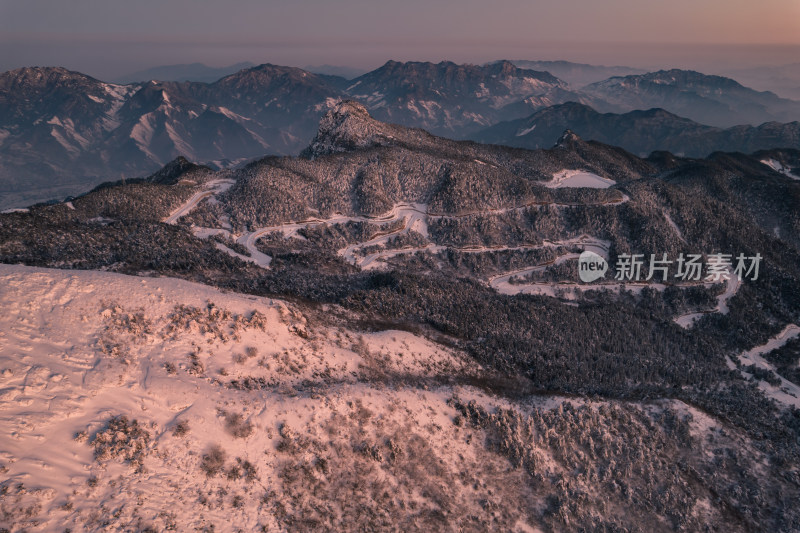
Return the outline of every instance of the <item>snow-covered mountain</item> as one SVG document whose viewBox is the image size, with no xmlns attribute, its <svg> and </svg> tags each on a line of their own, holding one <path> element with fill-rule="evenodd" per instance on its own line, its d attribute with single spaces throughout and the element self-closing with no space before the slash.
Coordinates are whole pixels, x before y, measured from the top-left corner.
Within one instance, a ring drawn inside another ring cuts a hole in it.
<svg viewBox="0 0 800 533">
<path fill-rule="evenodd" d="M 85 187 L 88 177 L 99 178 L 106 167 L 101 155 L 87 156 L 93 152 L 99 152 L 104 142 L 122 123 L 122 109 L 140 87 L 107 84 L 84 75 L 59 68 L 26 68 L 0 74 L 0 188 L 4 193 L 3 204 L 12 200 L 4 195 L 21 192 L 43 190 L 33 196 L 41 198 L 47 194 L 46 189 L 73 186 Z M 125 170 L 125 161 L 120 161 L 117 173 Z"/>
<path fill-rule="evenodd" d="M 302 306 L 279 300 L 227 293 L 199 284 L 165 278 L 140 278 L 104 272 L 76 272 L 0 264 L 3 343 L 0 347 L 0 473 L 2 525 L 10 530 L 254 531 L 439 530 L 575 531 L 585 527 L 636 526 L 664 520 L 664 531 L 716 524 L 731 531 L 740 523 L 728 506 L 734 494 L 720 492 L 743 477 L 770 490 L 791 490 L 791 484 L 772 473 L 768 453 L 742 430 L 679 399 L 642 402 L 546 395 L 497 394 L 491 381 L 474 386 L 487 371 L 461 351 L 402 330 L 358 331 Z M 696 443 L 710 443 L 736 465 L 716 464 Z M 641 494 L 632 502 L 617 484 Z M 636 509 L 636 513 L 609 512 L 610 506 Z"/>
<path fill-rule="evenodd" d="M 361 101 L 380 118 L 458 138 L 501 120 L 522 117 L 539 108 L 579 97 L 561 81 L 546 73 L 520 69 L 505 61 L 486 66 L 422 63 L 389 62 L 379 69 L 351 81 L 336 76 L 316 74 L 301 69 L 266 64 L 242 70 L 211 83 L 154 81 L 121 85 L 105 83 L 85 75 L 59 68 L 28 68 L 0 74 L 0 209 L 73 194 L 105 180 L 146 175 L 179 155 L 218 167 L 228 167 L 265 154 L 288 154 L 300 152 L 314 135 L 319 120 L 335 102 L 347 97 Z"/>
<path fill-rule="evenodd" d="M 560 102 L 567 90 L 566 83 L 545 72 L 521 69 L 506 61 L 483 65 L 461 65 L 450 62 L 435 63 L 390 61 L 381 67 L 353 80 L 347 88 L 348 97 L 363 102 L 379 120 L 425 129 L 436 134 L 462 138 L 471 132 L 512 116 L 519 116 L 520 110 L 508 107 L 531 98 L 549 102 L 554 98 Z M 546 103 L 532 103 L 533 106 L 549 105 Z"/>
<path fill-rule="evenodd" d="M 505 60 L 484 65 L 392 61 L 353 80 L 287 67 L 266 64 L 242 70 L 211 83 L 151 81 L 126 85 L 112 84 L 60 68 L 24 68 L 0 74 L 0 210 L 75 194 L 104 181 L 145 176 L 180 155 L 215 168 L 230 168 L 268 154 L 298 154 L 315 135 L 320 118 L 341 99 L 360 101 L 376 118 L 453 138 L 474 138 L 481 131 L 502 121 L 522 119 L 544 108 L 575 101 L 602 111 L 659 107 L 702 123 L 738 123 L 778 119 L 785 122 L 795 116 L 799 103 L 745 88 L 730 80 L 680 70 L 605 80 L 579 92 L 550 73 L 520 68 Z M 765 140 L 780 126 L 766 125 Z"/>
<path fill-rule="evenodd" d="M 361 476 L 394 488 L 396 518 L 429 525 L 444 493 L 418 498 L 414 471 L 432 466 L 440 470 L 425 483 L 452 479 L 458 472 L 457 452 L 476 454 L 475 465 L 484 459 L 490 466 L 502 461 L 476 443 L 452 446 L 458 435 L 472 433 L 451 423 L 458 410 L 447 401 L 458 393 L 492 403 L 492 399 L 475 388 L 387 389 L 372 381 L 374 373 L 403 375 L 424 381 L 456 375 L 472 376 L 481 368 L 462 353 L 401 330 L 366 333 L 322 323 L 302 308 L 280 300 L 228 294 L 206 286 L 173 279 L 147 279 L 100 272 L 71 273 L 0 264 L 1 303 L 6 313 L 0 324 L 0 432 L 1 523 L 15 531 L 22 529 L 93 531 L 99 528 L 187 530 L 215 527 L 216 531 L 298 528 L 276 510 L 285 505 L 307 522 L 316 504 L 344 505 L 338 516 L 318 516 L 323 523 L 346 525 L 369 524 L 375 519 L 359 517 L 359 509 L 383 509 L 383 504 L 371 501 L 375 491 L 335 493 Z M 331 482 L 327 492 L 308 502 L 304 480 L 291 481 L 291 473 L 307 448 L 315 452 L 308 464 Z M 465 480 L 446 505 L 462 502 L 458 514 L 488 515 L 478 504 L 477 492 Z M 514 509 L 501 521 L 512 523 L 525 516 Z M 399 504 L 420 503 L 417 511 L 403 511 Z M 380 467 L 400 468 L 392 475 Z M 36 297 L 36 309 L 25 302 Z"/>
<path fill-rule="evenodd" d="M 654 151 L 668 151 L 674 154 L 690 157 L 703 157 L 717 151 L 750 153 L 771 148 L 800 148 L 800 122 L 786 123 L 769 122 L 756 126 L 743 125 L 725 129 L 703 125 L 660 109 L 638 110 L 622 114 L 600 113 L 586 105 L 571 102 L 549 107 L 522 119 L 499 123 L 471 136 L 476 141 L 533 149 L 550 147 L 565 129 L 570 129 L 583 138 L 622 147 L 634 153 L 645 156 Z"/>
<path fill-rule="evenodd" d="M 745 87 L 732 79 L 720 76 L 711 76 L 692 71 L 673 69 L 644 74 L 614 77 L 588 85 L 581 91 L 607 103 L 607 107 L 597 106 L 600 111 L 624 112 L 639 109 L 662 108 L 670 112 L 703 124 L 720 127 L 730 127 L 743 124 L 757 125 L 770 121 L 787 122 L 800 120 L 800 102 L 782 98 L 768 91 L 762 92 Z"/>
<path fill-rule="evenodd" d="M 326 112 L 309 147 L 298 157 L 266 157 L 241 168 L 216 171 L 179 158 L 148 178 L 106 184 L 66 202 L 0 214 L 0 526 L 12 531 L 489 531 L 795 531 L 800 520 L 799 489 L 800 281 L 800 151 L 779 150 L 688 159 L 661 152 L 645 159 L 566 131 L 551 149 L 531 150 L 453 140 L 377 120 L 362 103 L 344 100 Z M 626 258 L 728 253 L 762 258 L 757 277 L 681 280 L 674 262 L 662 276 L 634 281 L 608 276 L 589 284 L 579 282 L 579 257 L 588 250 L 613 268 Z M 153 113 L 166 101 L 154 90 L 137 104 Z M 189 108 L 169 90 L 170 108 Z"/>
<path fill-rule="evenodd" d="M 224 78 L 212 84 L 153 81 L 128 85 L 109 84 L 78 73 L 59 68 L 27 68 L 0 74 L 0 208 L 74 194 L 102 181 L 147 175 L 179 155 L 218 166 L 228 166 L 268 153 L 290 153 L 307 143 L 328 103 L 339 97 L 338 79 L 286 67 L 262 65 Z"/>
<path fill-rule="evenodd" d="M 68 201 L 0 215 L 0 527 L 12 531 L 491 531 L 794 531 L 799 522 L 800 380 L 800 215 L 800 152 L 787 150 L 686 159 L 662 152 L 646 159 L 565 131 L 551 150 L 529 150 L 445 139 L 421 130 L 378 121 L 361 102 L 343 101 L 326 112 L 309 147 L 298 157 L 266 157 L 241 168 L 216 171 L 179 158 L 148 178 L 107 184 Z M 669 279 L 578 281 L 579 256 L 589 250 L 612 266 L 631 254 L 680 256 L 710 250 L 762 257 L 758 279 L 682 280 L 668 267 Z M 155 87 L 126 102 L 155 114 L 167 99 Z M 192 108 L 174 88 L 161 118 Z"/>
</svg>

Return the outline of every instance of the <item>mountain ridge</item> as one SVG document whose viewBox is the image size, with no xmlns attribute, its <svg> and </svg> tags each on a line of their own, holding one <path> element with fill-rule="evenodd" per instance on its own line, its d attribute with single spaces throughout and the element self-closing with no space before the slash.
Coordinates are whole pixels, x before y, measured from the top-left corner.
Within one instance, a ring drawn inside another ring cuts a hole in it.
<svg viewBox="0 0 800 533">
<path fill-rule="evenodd" d="M 636 109 L 660 107 L 678 115 L 706 124 L 719 127 L 730 127 L 741 124 L 760 123 L 778 120 L 800 120 L 800 102 L 779 97 L 768 91 L 756 91 L 743 86 L 731 78 L 715 75 L 708 75 L 689 70 L 672 69 L 636 75 L 614 77 L 582 87 L 582 91 L 608 103 L 608 107 L 600 110 L 616 112 Z"/>
<path fill-rule="evenodd" d="M 703 125 L 660 108 L 632 111 L 625 113 L 601 113 L 589 106 L 573 102 L 548 107 L 526 118 L 497 124 L 471 137 L 477 141 L 534 149 L 548 147 L 559 132 L 570 127 L 583 137 L 624 148 L 636 154 L 645 155 L 655 151 L 668 151 L 678 155 L 690 157 L 704 157 L 716 151 L 750 153 L 771 148 L 792 148 L 800 146 L 800 121 L 784 124 L 769 122 L 756 126 L 737 126 L 729 128 L 720 128 Z"/>
<path fill-rule="evenodd" d="M 127 84 L 154 80 L 165 81 L 193 81 L 210 83 L 237 71 L 255 66 L 253 62 L 241 62 L 221 67 L 211 67 L 199 62 L 193 63 L 156 66 L 117 77 L 111 80 L 116 83 Z"/>
<path fill-rule="evenodd" d="M 231 168 L 267 154 L 282 155 L 299 153 L 317 133 L 317 125 L 328 109 L 343 99 L 356 99 L 381 121 L 425 129 L 436 135 L 460 139 L 471 138 L 496 122 L 525 117 L 541 109 L 573 100 L 596 108 L 615 107 L 594 96 L 570 89 L 566 83 L 548 73 L 522 69 L 505 60 L 487 65 L 460 65 L 450 62 L 388 62 L 378 69 L 352 80 L 266 63 L 230 75 L 211 83 L 154 81 L 129 85 L 110 84 L 66 69 L 17 70 L 0 75 L 0 141 L 0 208 L 6 208 L 78 193 L 89 185 L 112 179 L 148 175 L 179 155 L 216 168 Z M 772 125 L 764 133 L 765 138 L 783 126 Z M 743 131 L 737 137 L 747 137 L 750 133 Z M 772 148 L 758 143 L 757 148 Z"/>
</svg>

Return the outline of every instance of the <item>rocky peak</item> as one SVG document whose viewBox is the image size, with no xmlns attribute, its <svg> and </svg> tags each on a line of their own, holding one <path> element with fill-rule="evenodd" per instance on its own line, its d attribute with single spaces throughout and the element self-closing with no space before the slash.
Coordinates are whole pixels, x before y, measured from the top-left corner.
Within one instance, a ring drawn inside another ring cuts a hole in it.
<svg viewBox="0 0 800 533">
<path fill-rule="evenodd" d="M 519 70 L 514 64 L 507 60 L 501 60 L 494 64 L 495 69 L 500 75 L 505 76 L 509 76 L 517 74 Z"/>
<path fill-rule="evenodd" d="M 332 153 L 341 152 L 383 144 L 380 140 L 388 140 L 389 136 L 384 131 L 385 125 L 373 119 L 363 105 L 354 101 L 346 100 L 338 103 L 329 110 L 321 120 L 317 134 L 309 147 L 303 151 L 303 156 L 313 158 L 317 156 Z"/>
<path fill-rule="evenodd" d="M 573 146 L 578 143 L 582 142 L 582 139 L 570 129 L 566 129 L 556 142 L 555 147 L 568 148 Z"/>
</svg>

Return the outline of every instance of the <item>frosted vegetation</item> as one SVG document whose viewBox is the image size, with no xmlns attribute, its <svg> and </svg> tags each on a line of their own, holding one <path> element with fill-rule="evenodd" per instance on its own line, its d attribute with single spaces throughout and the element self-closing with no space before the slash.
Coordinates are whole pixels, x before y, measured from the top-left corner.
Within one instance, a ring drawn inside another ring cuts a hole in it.
<svg viewBox="0 0 800 533">
<path fill-rule="evenodd" d="M 0 301 L 3 310 L 0 349 L 0 416 L 1 516 L 17 530 L 68 528 L 79 530 L 319 530 L 698 531 L 791 531 L 800 528 L 797 512 L 800 416 L 796 403 L 800 354 L 794 328 L 800 323 L 800 193 L 797 182 L 760 162 L 768 157 L 796 169 L 793 156 L 779 151 L 754 157 L 722 154 L 703 160 L 685 160 L 663 153 L 644 159 L 566 134 L 553 150 L 529 151 L 456 142 L 372 120 L 358 105 L 342 104 L 327 116 L 317 137 L 301 158 L 265 158 L 237 171 L 215 172 L 179 159 L 148 179 L 109 184 L 65 203 L 0 215 Z M 575 256 L 592 249 L 613 264 L 620 254 L 740 253 L 764 257 L 759 281 L 730 284 L 657 283 L 577 285 Z M 615 182 L 604 188 L 546 186 L 567 168 Z M 687 329 L 675 321 L 696 314 Z"/>
<path fill-rule="evenodd" d="M 430 531 L 638 529 L 657 522 L 663 530 L 696 530 L 710 524 L 735 532 L 763 525 L 782 530 L 797 519 L 794 506 L 782 506 L 795 497 L 797 477 L 767 459 L 767 453 L 747 432 L 679 400 L 637 401 L 574 398 L 528 393 L 480 365 L 462 351 L 405 331 L 364 332 L 340 325 L 341 308 L 306 309 L 278 300 L 223 293 L 202 285 L 168 279 L 147 279 L 104 273 L 59 271 L 17 266 L 1 266 L 4 344 L 0 350 L 0 430 L 9 437 L 0 444 L 3 523 L 14 530 L 228 530 L 335 531 L 359 529 Z"/>
</svg>

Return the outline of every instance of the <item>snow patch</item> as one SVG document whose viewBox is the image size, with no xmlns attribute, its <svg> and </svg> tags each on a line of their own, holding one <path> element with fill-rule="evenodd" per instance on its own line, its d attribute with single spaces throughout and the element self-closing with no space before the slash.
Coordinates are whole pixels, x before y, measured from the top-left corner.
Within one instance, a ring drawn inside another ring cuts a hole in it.
<svg viewBox="0 0 800 533">
<path fill-rule="evenodd" d="M 154 133 L 154 122 L 152 114 L 151 112 L 140 117 L 139 121 L 137 123 L 132 129 L 130 136 L 142 150 L 151 143 Z"/>
<path fill-rule="evenodd" d="M 793 173 L 791 168 L 786 167 L 778 161 L 773 159 L 767 159 L 760 162 L 766 165 L 778 172 L 792 179 L 796 180 L 800 180 L 800 176 L 798 176 Z"/>
<path fill-rule="evenodd" d="M 553 180 L 544 184 L 547 188 L 568 188 L 572 187 L 585 188 L 607 188 L 617 183 L 614 180 L 608 179 L 586 170 L 563 170 L 553 174 Z"/>
</svg>

